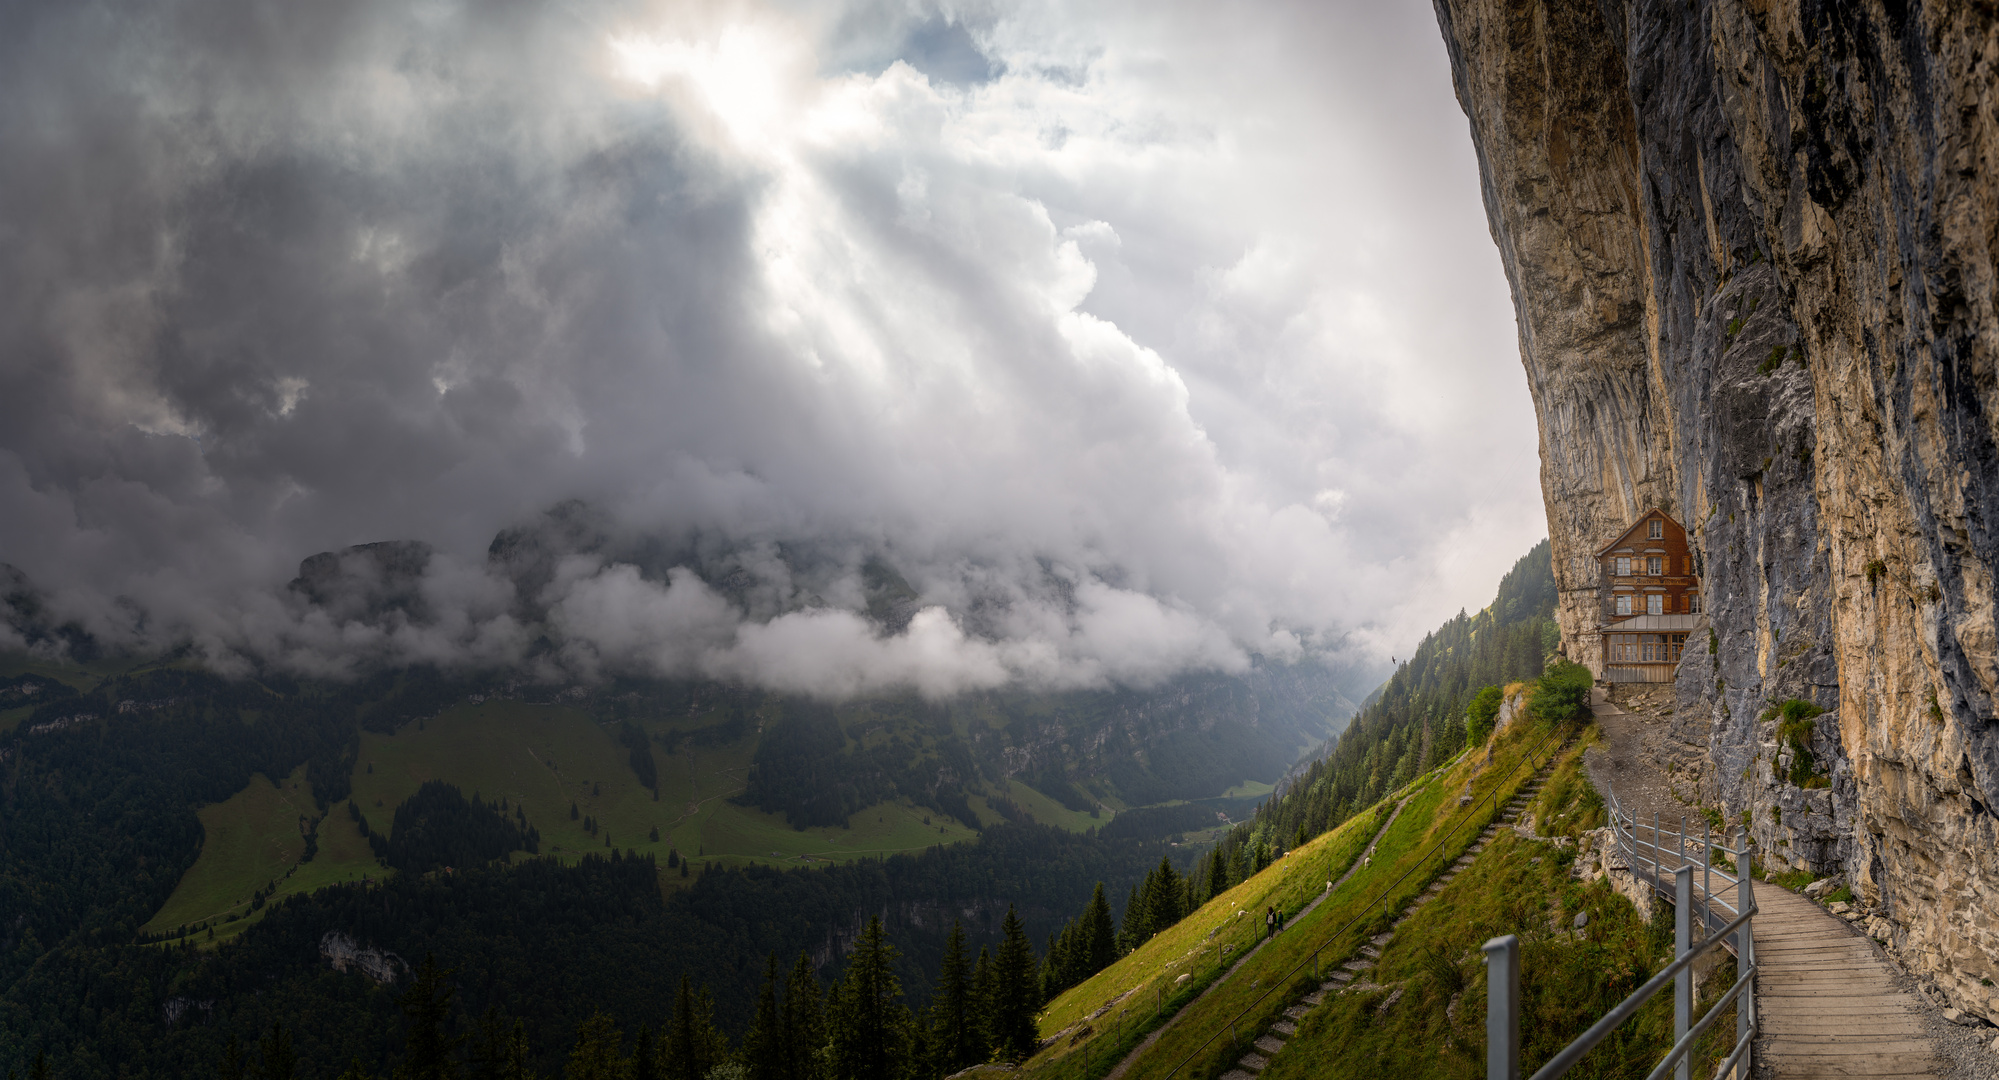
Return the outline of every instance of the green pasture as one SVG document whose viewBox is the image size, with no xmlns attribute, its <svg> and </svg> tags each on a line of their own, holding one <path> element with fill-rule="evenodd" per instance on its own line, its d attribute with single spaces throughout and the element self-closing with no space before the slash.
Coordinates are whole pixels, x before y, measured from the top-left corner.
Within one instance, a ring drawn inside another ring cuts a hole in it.
<svg viewBox="0 0 1999 1080">
<path fill-rule="evenodd" d="M 262 915 L 250 909 L 254 892 L 275 884 L 271 900 L 371 874 L 383 874 L 340 803 L 318 826 L 319 848 L 313 862 L 299 864 L 307 840 L 300 818 L 310 825 L 318 815 L 303 766 L 277 785 L 259 773 L 241 793 L 197 811 L 205 833 L 200 857 L 179 882 L 173 895 L 141 930 L 154 934 L 205 923 L 215 928 L 217 939 L 232 936 Z"/>
<path fill-rule="evenodd" d="M 659 797 L 639 783 L 613 726 L 600 724 L 578 709 L 506 701 L 458 705 L 419 725 L 408 725 L 393 735 L 365 734 L 354 780 L 354 796 L 374 829 L 392 834 L 392 810 L 428 779 L 443 779 L 474 795 L 520 805 L 541 835 L 541 853 L 569 861 L 615 848 L 654 854 L 664 866 L 669 850 L 720 865 L 795 865 L 885 855 L 970 839 L 977 834 L 961 824 L 902 801 L 880 804 L 854 814 L 848 827 L 792 828 L 783 817 L 729 801 L 744 788 L 757 737 L 753 727 L 732 743 L 713 745 L 683 739 L 673 755 L 657 744 L 652 748 L 660 779 Z M 586 816 L 600 826 L 595 837 L 584 830 Z"/>
</svg>

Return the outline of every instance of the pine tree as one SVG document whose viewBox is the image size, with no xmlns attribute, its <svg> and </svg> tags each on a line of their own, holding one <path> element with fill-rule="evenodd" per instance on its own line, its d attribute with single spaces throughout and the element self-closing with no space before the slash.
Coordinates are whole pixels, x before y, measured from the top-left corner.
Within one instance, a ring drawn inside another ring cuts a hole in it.
<svg viewBox="0 0 1999 1080">
<path fill-rule="evenodd" d="M 539 1080 L 539 1074 L 531 1065 L 532 1054 L 527 1038 L 525 1022 L 517 1020 L 506 1044 L 506 1050 L 500 1073 L 500 1080 Z"/>
<path fill-rule="evenodd" d="M 625 1072 L 622 1056 L 622 1036 L 614 1019 L 599 1011 L 581 1024 L 563 1073 L 564 1080 L 623 1080 Z"/>
<path fill-rule="evenodd" d="M 836 1080 L 873 1080 L 898 1076 L 906 1059 L 907 1010 L 899 1004 L 901 988 L 892 968 L 900 953 L 888 944 L 879 916 L 874 916 L 864 930 L 850 960 L 846 974 L 836 990 L 836 1004 L 828 1009 L 836 1066 Z"/>
<path fill-rule="evenodd" d="M 708 1071 L 715 1063 L 710 1056 L 711 1043 L 703 1024 L 698 1002 L 689 976 L 683 974 L 676 1001 L 674 1018 L 667 1046 L 666 1073 L 668 1080 L 704 1080 Z"/>
<path fill-rule="evenodd" d="M 233 1033 L 225 1047 L 223 1061 L 218 1074 L 221 1080 L 245 1080 L 245 1068 L 240 1039 Z"/>
<path fill-rule="evenodd" d="M 774 952 L 767 957 L 766 978 L 758 999 L 756 1010 L 751 1026 L 744 1040 L 744 1054 L 749 1080 L 785 1080 L 787 1051 L 778 1004 L 778 974 L 776 956 Z"/>
<path fill-rule="evenodd" d="M 974 1063 L 985 1060 L 997 1041 L 996 1032 L 991 1022 L 994 1012 L 995 991 L 993 975 L 994 969 L 987 947 L 982 946 L 973 968 L 971 983 L 970 1005 L 973 1019 L 967 1024 L 967 1033 L 974 1041 Z"/>
<path fill-rule="evenodd" d="M 1037 979 L 1037 1002 L 1044 1003 L 1051 1000 L 1070 984 L 1065 979 L 1069 972 L 1065 966 L 1065 958 L 1061 944 L 1062 938 L 1051 932 L 1048 937 L 1047 946 Z M 1065 924 L 1063 937 L 1067 937 L 1070 926 Z"/>
<path fill-rule="evenodd" d="M 944 1074 L 954 1073 L 977 1063 L 985 1056 L 976 1036 L 972 997 L 973 986 L 962 925 L 955 921 L 946 941 L 938 990 L 933 1011 L 938 1047 L 937 1056 Z"/>
<path fill-rule="evenodd" d="M 374 1080 L 374 1074 L 363 1065 L 359 1058 L 350 1058 L 350 1065 L 338 1076 L 337 1080 Z"/>
<path fill-rule="evenodd" d="M 1011 906 L 1002 927 L 1003 940 L 993 962 L 993 997 L 990 1023 L 997 1052 L 1008 1061 L 1022 1061 L 1032 1053 L 1038 1037 L 1035 1018 L 1039 1003 L 1035 980 L 1036 962 L 1023 925 L 1015 909 Z"/>
<path fill-rule="evenodd" d="M 1085 956 L 1081 978 L 1085 979 L 1101 971 L 1115 961 L 1118 956 L 1115 927 L 1101 880 L 1096 886 L 1090 903 L 1081 920 L 1081 951 Z"/>
<path fill-rule="evenodd" d="M 479 1020 L 473 1037 L 468 1061 L 470 1080 L 500 1080 L 506 1059 L 510 1033 L 508 1023 L 496 1007 L 489 1006 Z"/>
<path fill-rule="evenodd" d="M 628 1080 L 664 1080 L 664 1075 L 656 1048 L 652 1028 L 648 1025 L 641 1027 L 635 1041 L 634 1052 L 627 1070 Z"/>
<path fill-rule="evenodd" d="M 823 1080 L 822 1055 L 826 1042 L 823 1002 L 819 985 L 807 955 L 801 952 L 786 983 L 782 1012 L 783 1039 L 787 1052 L 785 1080 Z"/>
<path fill-rule="evenodd" d="M 270 1032 L 259 1041 L 262 1080 L 293 1080 L 296 1066 L 296 1057 L 293 1051 L 289 1034 L 283 1030 L 282 1024 L 274 1022 Z"/>
<path fill-rule="evenodd" d="M 1138 886 L 1134 885 L 1130 890 L 1121 920 L 1118 937 L 1118 945 L 1120 953 L 1132 951 L 1145 939 L 1142 930 L 1145 918 Z"/>
<path fill-rule="evenodd" d="M 402 997 L 400 1003 L 407 1022 L 404 1063 L 396 1070 L 396 1080 L 452 1080 L 458 1075 L 452 1053 L 461 1040 L 448 1036 L 445 1029 L 454 992 L 447 981 L 454 971 L 437 969 L 432 955 L 426 954 L 411 987 Z"/>
</svg>

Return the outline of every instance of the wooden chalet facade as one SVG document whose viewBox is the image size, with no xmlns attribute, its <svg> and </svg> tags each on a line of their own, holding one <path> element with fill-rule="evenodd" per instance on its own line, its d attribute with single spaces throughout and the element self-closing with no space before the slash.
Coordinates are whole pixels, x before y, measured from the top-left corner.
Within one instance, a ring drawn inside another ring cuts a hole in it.
<svg viewBox="0 0 1999 1080">
<path fill-rule="evenodd" d="M 1627 530 L 1598 551 L 1601 610 L 1601 665 L 1596 678 L 1606 682 L 1670 682 L 1690 637 L 1708 628 L 1702 602 L 1696 556 L 1680 523 L 1656 508 L 1639 517 Z"/>
</svg>

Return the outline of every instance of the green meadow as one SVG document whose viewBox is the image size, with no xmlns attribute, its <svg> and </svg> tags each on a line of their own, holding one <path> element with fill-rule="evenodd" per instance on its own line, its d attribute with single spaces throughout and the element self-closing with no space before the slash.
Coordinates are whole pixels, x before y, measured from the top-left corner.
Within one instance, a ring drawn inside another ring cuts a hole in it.
<svg viewBox="0 0 1999 1080">
<path fill-rule="evenodd" d="M 226 801 L 199 809 L 204 835 L 201 855 L 182 878 L 171 897 L 142 929 L 146 933 L 167 933 L 183 926 L 206 924 L 214 929 L 216 941 L 235 935 L 262 915 L 261 907 L 253 910 L 254 893 L 266 889 L 269 900 L 383 872 L 341 803 L 321 821 L 303 767 L 276 785 L 259 773 L 245 789 Z M 316 826 L 319 847 L 312 862 L 299 863 L 306 846 L 306 829 Z"/>
<path fill-rule="evenodd" d="M 729 797 L 743 790 L 758 735 L 747 724 L 741 737 L 726 743 L 681 740 L 675 753 L 653 746 L 660 782 L 658 795 L 639 784 L 613 726 L 599 724 L 579 709 L 505 701 L 460 704 L 423 723 L 408 725 L 393 735 L 365 734 L 354 780 L 354 796 L 373 829 L 392 834 L 392 810 L 426 781 L 438 778 L 458 785 L 465 793 L 520 806 L 541 835 L 541 854 L 569 861 L 613 848 L 655 854 L 663 866 L 671 848 L 684 856 L 725 865 L 761 864 L 793 866 L 890 854 L 971 839 L 972 829 L 904 802 L 883 803 L 854 814 L 849 827 L 792 828 L 782 816 L 735 804 Z M 584 830 L 587 817 L 599 827 L 595 836 Z"/>
</svg>

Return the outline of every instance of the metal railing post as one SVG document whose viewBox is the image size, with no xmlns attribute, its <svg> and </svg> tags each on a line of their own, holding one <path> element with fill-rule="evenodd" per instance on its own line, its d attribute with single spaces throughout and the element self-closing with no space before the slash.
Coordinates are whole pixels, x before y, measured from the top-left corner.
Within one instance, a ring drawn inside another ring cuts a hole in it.
<svg viewBox="0 0 1999 1080">
<path fill-rule="evenodd" d="M 1488 975 L 1487 1058 L 1487 1080 L 1519 1080 L 1519 1013 L 1520 941 L 1514 934 L 1488 940 L 1483 947 Z"/>
<path fill-rule="evenodd" d="M 1655 810 L 1653 829 L 1653 838 L 1650 846 L 1652 853 L 1652 861 L 1651 884 L 1656 891 L 1661 884 L 1660 875 L 1659 813 Z"/>
<path fill-rule="evenodd" d="M 1692 914 L 1692 868 L 1684 864 L 1675 868 L 1675 960 L 1685 956 L 1692 950 L 1691 918 Z M 1676 973 L 1674 989 L 1674 1045 L 1678 1044 L 1686 1035 L 1692 1012 L 1692 969 L 1690 964 Z M 1689 1060 L 1684 1056 L 1675 1064 L 1675 1080 L 1689 1080 Z"/>
<path fill-rule="evenodd" d="M 1734 856 L 1737 882 L 1736 900 L 1738 913 L 1751 911 L 1753 900 L 1751 868 L 1753 864 L 1748 838 L 1739 827 L 1736 831 Z M 1746 988 L 1737 1001 L 1737 1043 L 1749 1042 L 1754 1018 L 1754 984 Z M 1738 931 L 1736 954 L 1739 971 L 1747 975 L 1754 963 L 1753 918 Z M 1748 1080 L 1752 1076 L 1753 1048 L 1744 1054 L 1737 1073 L 1737 1080 Z"/>
<path fill-rule="evenodd" d="M 1703 828 L 1702 861 L 1703 878 L 1702 893 L 1702 924 L 1704 937 L 1712 931 L 1712 890 L 1710 826 L 1704 822 Z"/>
</svg>

